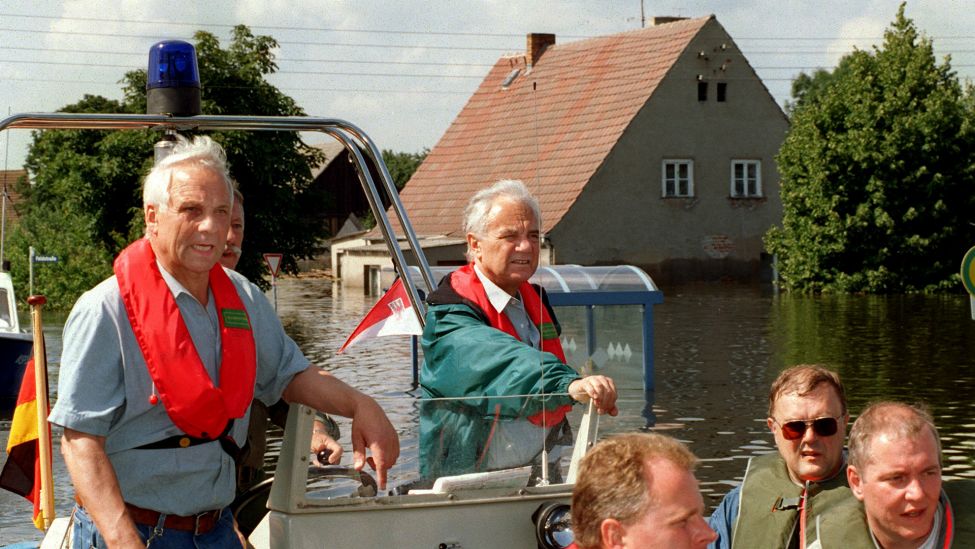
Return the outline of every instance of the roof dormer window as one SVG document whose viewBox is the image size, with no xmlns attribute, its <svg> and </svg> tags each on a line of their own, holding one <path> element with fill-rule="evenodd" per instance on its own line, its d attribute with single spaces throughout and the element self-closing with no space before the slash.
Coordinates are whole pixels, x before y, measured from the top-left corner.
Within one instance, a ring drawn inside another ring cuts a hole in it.
<svg viewBox="0 0 975 549">
<path fill-rule="evenodd" d="M 520 73 L 521 68 L 514 68 L 504 80 L 501 85 L 502 91 L 508 88 L 518 76 Z"/>
</svg>

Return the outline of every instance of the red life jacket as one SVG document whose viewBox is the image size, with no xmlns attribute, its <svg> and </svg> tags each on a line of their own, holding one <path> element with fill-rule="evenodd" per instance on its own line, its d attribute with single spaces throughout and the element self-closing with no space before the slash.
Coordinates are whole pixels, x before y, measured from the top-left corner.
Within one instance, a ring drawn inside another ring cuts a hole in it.
<svg viewBox="0 0 975 549">
<path fill-rule="evenodd" d="M 481 282 L 476 273 L 472 264 L 468 264 L 450 274 L 450 284 L 457 294 L 477 305 L 487 318 L 491 326 L 521 340 L 508 316 L 497 311 L 491 303 Z M 519 287 L 520 296 L 530 320 L 539 330 L 542 351 L 552 353 L 563 363 L 567 362 L 555 325 L 539 294 L 529 282 L 523 282 Z M 571 409 L 571 405 L 563 405 L 554 410 L 549 410 L 527 418 L 533 423 L 540 426 L 551 427 L 558 424 Z"/>
<path fill-rule="evenodd" d="M 247 313 L 233 283 L 218 262 L 209 273 L 209 286 L 213 293 L 219 315 L 221 342 L 221 355 L 219 388 L 214 386 L 197 352 L 171 291 L 163 278 L 148 239 L 140 239 L 124 249 L 113 264 L 126 312 L 159 396 L 170 418 L 177 427 L 190 436 L 208 439 L 218 438 L 233 418 L 243 417 L 252 401 L 256 374 L 256 350 Z"/>
</svg>

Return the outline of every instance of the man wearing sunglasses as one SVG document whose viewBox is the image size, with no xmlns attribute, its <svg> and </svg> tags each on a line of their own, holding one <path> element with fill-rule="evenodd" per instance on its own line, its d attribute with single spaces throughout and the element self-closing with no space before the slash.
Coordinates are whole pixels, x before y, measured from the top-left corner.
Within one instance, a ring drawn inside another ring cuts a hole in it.
<svg viewBox="0 0 975 549">
<path fill-rule="evenodd" d="M 855 501 L 847 485 L 843 444 L 848 418 L 845 392 L 837 374 L 818 365 L 799 365 L 783 371 L 770 388 L 767 424 L 774 437 L 778 452 L 750 459 L 742 484 L 728 493 L 709 520 L 719 537 L 710 547 L 719 549 L 734 548 L 803 549 L 820 547 L 817 531 L 830 525 L 835 518 L 828 520 L 830 510 Z M 850 539 L 845 548 L 872 547 L 865 532 L 860 532 L 860 539 Z"/>
<path fill-rule="evenodd" d="M 886 549 L 905 548 L 909 549 L 922 548 L 975 547 L 975 516 L 972 511 L 975 500 L 975 481 L 963 480 L 942 483 L 941 444 L 931 416 L 925 409 L 897 402 L 881 402 L 869 406 L 855 422 L 850 434 L 848 480 L 855 497 L 863 503 L 851 512 L 845 524 L 850 529 L 869 530 L 878 547 Z M 829 537 L 836 537 L 836 544 L 842 544 L 847 536 L 846 530 L 835 529 Z"/>
</svg>

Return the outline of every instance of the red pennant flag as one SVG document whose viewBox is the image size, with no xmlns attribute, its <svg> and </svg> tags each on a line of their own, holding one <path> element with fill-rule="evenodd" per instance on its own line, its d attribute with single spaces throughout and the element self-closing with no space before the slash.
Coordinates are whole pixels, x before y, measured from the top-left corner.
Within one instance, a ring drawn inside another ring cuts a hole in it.
<svg viewBox="0 0 975 549">
<path fill-rule="evenodd" d="M 44 530 L 44 523 L 40 508 L 41 470 L 35 380 L 34 359 L 31 358 L 25 370 L 12 420 L 6 449 L 8 456 L 0 475 L 0 487 L 24 497 L 33 503 L 33 522 L 38 529 Z"/>
<path fill-rule="evenodd" d="M 365 339 L 393 335 L 418 335 L 422 333 L 422 327 L 412 307 L 408 292 L 402 283 L 402 279 L 397 279 L 389 289 L 372 308 L 351 334 L 337 353 L 342 353 L 345 349 Z"/>
</svg>

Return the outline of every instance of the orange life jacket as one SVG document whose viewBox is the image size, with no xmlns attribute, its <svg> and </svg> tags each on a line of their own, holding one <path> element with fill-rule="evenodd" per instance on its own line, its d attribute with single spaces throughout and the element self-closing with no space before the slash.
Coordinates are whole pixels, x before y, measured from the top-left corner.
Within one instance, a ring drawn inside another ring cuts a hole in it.
<svg viewBox="0 0 975 549">
<path fill-rule="evenodd" d="M 248 316 L 234 285 L 218 262 L 209 273 L 209 286 L 214 295 L 220 323 L 221 349 L 219 387 L 214 386 L 197 352 L 171 291 L 163 278 L 148 239 L 141 239 L 126 247 L 114 262 L 114 268 L 126 312 L 159 396 L 170 418 L 177 427 L 190 436 L 206 439 L 219 438 L 233 419 L 243 417 L 252 401 L 256 374 L 256 350 Z"/>
<path fill-rule="evenodd" d="M 489 321 L 489 325 L 521 340 L 508 316 L 497 311 L 491 303 L 481 282 L 471 263 L 451 273 L 449 280 L 451 286 L 459 296 L 475 304 Z M 561 362 L 566 363 L 566 359 L 557 330 L 548 310 L 534 286 L 525 281 L 519 287 L 520 296 L 530 320 L 539 330 L 542 351 L 554 354 Z M 555 410 L 549 410 L 527 418 L 534 424 L 547 427 L 557 425 L 571 409 L 571 405 L 563 405 Z"/>
</svg>

